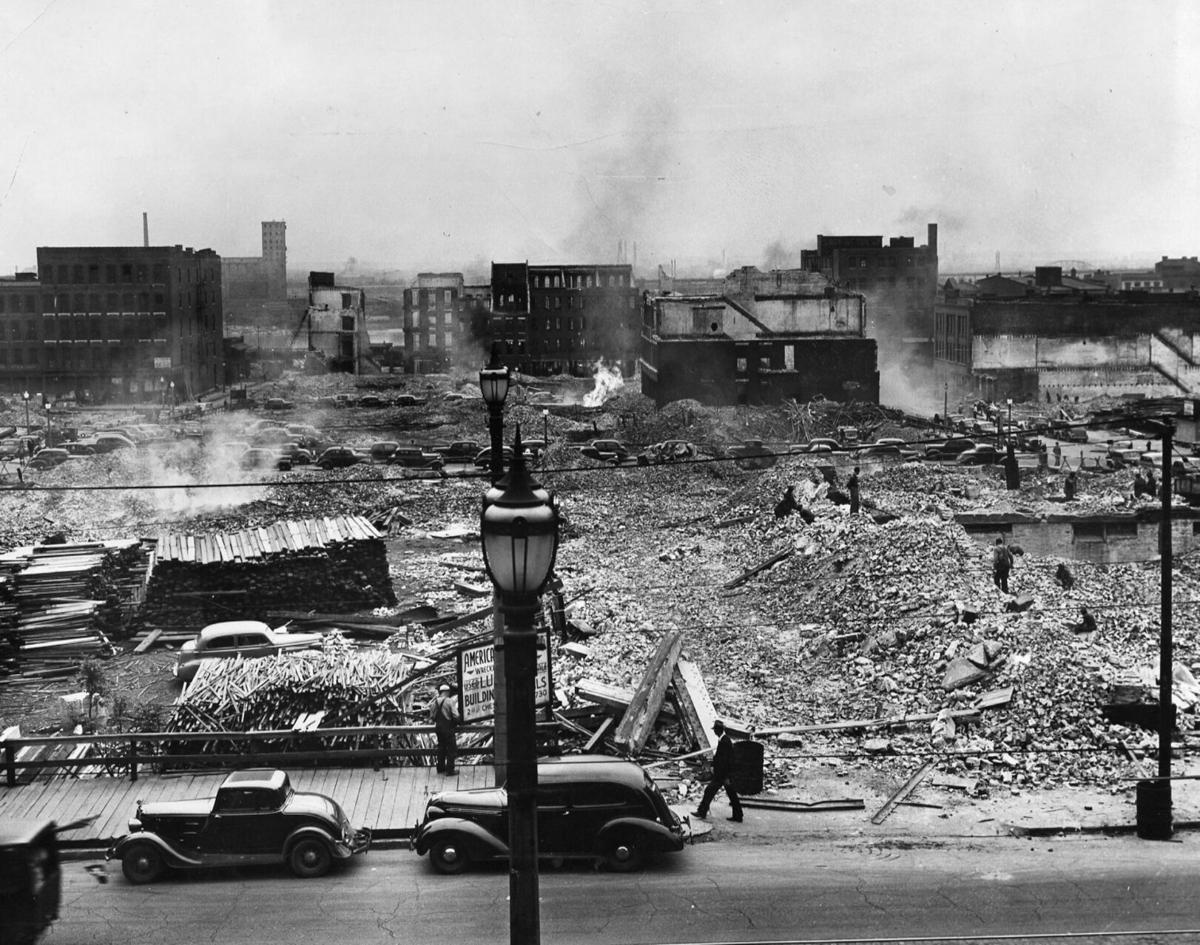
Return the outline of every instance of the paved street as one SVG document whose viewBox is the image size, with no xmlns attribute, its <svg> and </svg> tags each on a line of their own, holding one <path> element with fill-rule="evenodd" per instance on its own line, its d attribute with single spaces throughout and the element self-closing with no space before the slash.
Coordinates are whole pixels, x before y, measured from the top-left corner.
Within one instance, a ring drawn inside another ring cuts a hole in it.
<svg viewBox="0 0 1200 945">
<path fill-rule="evenodd" d="M 739 942 L 1019 936 L 1139 932 L 1138 942 L 1200 940 L 1200 935 L 1163 935 L 1167 930 L 1200 930 L 1200 905 L 1195 897 L 1198 836 L 1187 833 L 1180 842 L 1151 843 L 1129 838 L 1024 839 L 1008 838 L 928 842 L 891 838 L 785 843 L 728 838 L 695 846 L 641 874 L 625 876 L 574 866 L 542 874 L 542 939 L 547 943 Z M 85 871 L 89 861 L 66 862 L 62 919 L 44 940 L 51 945 L 195 943 L 491 943 L 507 940 L 507 873 L 500 868 L 441 878 L 405 849 L 373 852 L 323 880 L 300 881 L 280 870 L 178 875 L 150 887 L 129 886 L 114 863 L 103 886 Z"/>
</svg>

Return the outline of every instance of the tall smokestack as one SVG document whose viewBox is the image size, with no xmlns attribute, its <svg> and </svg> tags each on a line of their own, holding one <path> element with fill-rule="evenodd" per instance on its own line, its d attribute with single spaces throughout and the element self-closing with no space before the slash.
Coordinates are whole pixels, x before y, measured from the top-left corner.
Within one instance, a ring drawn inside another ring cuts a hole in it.
<svg viewBox="0 0 1200 945">
<path fill-rule="evenodd" d="M 149 247 L 148 222 L 148 213 L 144 211 L 142 215 L 143 217 L 143 243 L 144 247 Z"/>
<path fill-rule="evenodd" d="M 937 257 L 938 226 L 935 222 L 927 225 L 928 234 L 927 239 L 928 245 L 933 256 Z"/>
</svg>

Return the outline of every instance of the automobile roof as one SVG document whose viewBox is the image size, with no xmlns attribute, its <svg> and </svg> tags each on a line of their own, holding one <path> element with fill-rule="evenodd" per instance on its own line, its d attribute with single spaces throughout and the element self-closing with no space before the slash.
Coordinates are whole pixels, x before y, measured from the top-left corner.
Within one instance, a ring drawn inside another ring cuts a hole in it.
<svg viewBox="0 0 1200 945">
<path fill-rule="evenodd" d="M 274 769 L 246 769 L 230 773 L 223 782 L 222 786 L 233 785 L 235 784 L 242 787 L 254 787 L 280 790 L 289 782 L 285 771 Z"/>
<path fill-rule="evenodd" d="M 574 755 L 557 758 L 544 758 L 538 760 L 538 779 L 540 783 L 548 783 L 587 780 L 601 780 L 613 783 L 620 783 L 639 790 L 645 785 L 645 771 L 635 763 L 603 755 Z"/>
<path fill-rule="evenodd" d="M 211 624 L 203 628 L 199 635 L 203 639 L 208 640 L 215 637 L 235 633 L 242 633 L 250 631 L 271 631 L 271 627 L 262 621 L 250 620 L 240 620 L 222 622 Z"/>
</svg>

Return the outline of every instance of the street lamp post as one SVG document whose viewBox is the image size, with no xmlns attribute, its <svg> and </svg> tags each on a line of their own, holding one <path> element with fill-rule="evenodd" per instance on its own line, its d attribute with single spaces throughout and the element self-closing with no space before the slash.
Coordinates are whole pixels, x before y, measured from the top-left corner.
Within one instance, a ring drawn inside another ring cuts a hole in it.
<svg viewBox="0 0 1200 945">
<path fill-rule="evenodd" d="M 1007 409 L 1006 442 L 1011 443 L 1012 439 L 1012 406 L 1013 402 L 1011 398 L 1007 398 Z"/>
<path fill-rule="evenodd" d="M 493 672 L 493 764 L 497 780 L 503 782 L 507 770 L 508 718 L 506 701 L 507 655 L 502 643 L 505 621 L 498 595 L 493 594 L 493 635 L 495 646 Z M 480 371 L 479 379 L 481 391 L 488 413 L 488 424 L 490 440 L 490 482 L 494 487 L 503 476 L 503 409 L 510 383 L 509 370 L 499 365 L 498 350 L 494 345 L 489 365 Z"/>
<path fill-rule="evenodd" d="M 25 454 L 29 452 L 29 442 L 28 438 L 31 434 L 29 408 L 30 394 L 28 390 L 24 390 L 23 395 L 26 422 L 25 427 L 26 440 L 23 443 L 23 448 L 22 453 Z"/>
<path fill-rule="evenodd" d="M 948 431 L 950 429 L 950 425 L 948 415 L 948 381 L 944 383 L 944 397 L 943 420 Z"/>
<path fill-rule="evenodd" d="M 542 412 L 543 424 L 543 439 L 544 449 L 548 447 L 549 438 L 548 437 L 548 424 L 549 412 L 548 408 L 544 408 Z"/>
<path fill-rule="evenodd" d="M 170 403 L 169 409 L 170 415 L 173 419 L 175 402 L 174 388 L 175 390 L 175 383 L 173 380 L 169 382 L 169 398 L 170 396 L 169 405 Z"/>
<path fill-rule="evenodd" d="M 548 493 L 527 473 L 518 428 L 513 447 L 513 460 L 509 473 L 485 493 L 481 518 L 481 534 L 485 567 L 497 593 L 504 616 L 503 646 L 507 670 L 505 702 L 508 717 L 506 785 L 509 824 L 510 876 L 510 945 L 538 945 L 540 938 L 537 858 L 535 689 L 537 645 L 534 620 L 539 604 L 538 598 L 553 570 L 558 542 L 558 515 Z"/>
</svg>

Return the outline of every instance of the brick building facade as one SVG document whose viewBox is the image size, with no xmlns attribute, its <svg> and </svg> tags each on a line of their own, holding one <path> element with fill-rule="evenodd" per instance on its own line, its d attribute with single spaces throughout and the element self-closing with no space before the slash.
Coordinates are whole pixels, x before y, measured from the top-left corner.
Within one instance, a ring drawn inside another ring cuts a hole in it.
<svg viewBox="0 0 1200 945">
<path fill-rule="evenodd" d="M 71 394 L 99 402 L 160 400 L 173 382 L 176 397 L 186 400 L 223 383 L 221 267 L 215 251 L 175 247 L 38 247 L 38 280 L 0 281 L 0 389 L 15 392 L 29 389 L 55 395 Z"/>
</svg>

